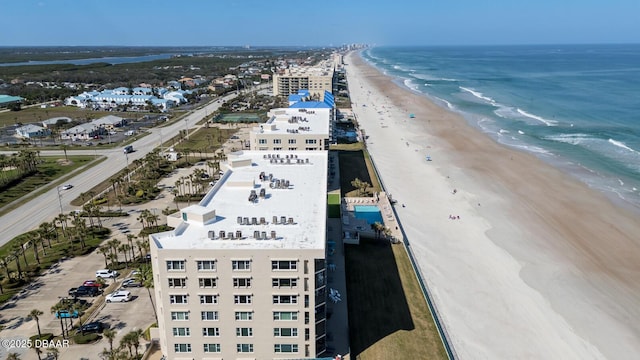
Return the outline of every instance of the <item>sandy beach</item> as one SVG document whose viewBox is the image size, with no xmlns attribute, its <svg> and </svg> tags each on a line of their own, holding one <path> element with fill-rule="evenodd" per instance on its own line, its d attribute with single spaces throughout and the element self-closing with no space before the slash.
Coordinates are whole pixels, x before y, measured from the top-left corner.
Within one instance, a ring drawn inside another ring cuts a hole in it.
<svg viewBox="0 0 640 360">
<path fill-rule="evenodd" d="M 396 208 L 408 239 L 433 296 L 456 353 L 462 359 L 634 359 L 640 357 L 640 261 L 640 220 L 638 215 L 616 206 L 601 194 L 529 154 L 504 147 L 468 125 L 463 118 L 436 105 L 427 98 L 402 87 L 362 61 L 357 53 L 350 53 L 345 59 L 350 93 L 358 122 L 368 136 L 367 145 L 388 191 L 399 202 Z"/>
</svg>

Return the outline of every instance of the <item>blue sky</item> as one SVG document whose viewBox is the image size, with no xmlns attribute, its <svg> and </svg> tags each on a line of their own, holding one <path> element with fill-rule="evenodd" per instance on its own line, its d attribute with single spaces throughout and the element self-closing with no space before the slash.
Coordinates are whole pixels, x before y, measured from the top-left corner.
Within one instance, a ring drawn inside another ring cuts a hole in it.
<svg viewBox="0 0 640 360">
<path fill-rule="evenodd" d="M 3 13 L 0 46 L 95 45 L 137 45 L 141 46 L 186 45 L 216 46 L 229 45 L 269 45 L 324 46 L 351 43 L 364 43 L 384 45 L 461 45 L 591 43 L 640 43 L 640 0 L 539 0 L 535 1 L 513 0 L 326 0 L 322 1 L 246 0 L 22 0 L 0 0 L 0 7 Z"/>
</svg>

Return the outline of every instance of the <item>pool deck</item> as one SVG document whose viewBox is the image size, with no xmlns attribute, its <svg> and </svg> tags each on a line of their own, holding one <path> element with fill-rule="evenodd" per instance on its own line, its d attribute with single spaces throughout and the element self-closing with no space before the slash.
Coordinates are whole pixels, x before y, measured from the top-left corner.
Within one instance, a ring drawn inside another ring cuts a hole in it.
<svg viewBox="0 0 640 360">
<path fill-rule="evenodd" d="M 346 197 L 342 199 L 342 230 L 350 235 L 356 233 L 365 235 L 375 237 L 375 233 L 365 219 L 360 219 L 356 218 L 354 212 L 355 206 L 366 205 L 373 205 L 379 208 L 385 226 L 389 228 L 391 232 L 391 236 L 396 239 L 402 239 L 402 235 L 393 211 L 391 201 L 385 192 L 373 193 L 373 197 Z"/>
</svg>

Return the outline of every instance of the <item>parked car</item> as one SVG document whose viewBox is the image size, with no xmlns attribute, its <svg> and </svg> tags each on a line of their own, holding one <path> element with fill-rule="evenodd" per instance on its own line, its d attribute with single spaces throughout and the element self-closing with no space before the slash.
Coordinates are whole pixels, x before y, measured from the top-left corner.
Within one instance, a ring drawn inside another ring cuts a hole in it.
<svg viewBox="0 0 640 360">
<path fill-rule="evenodd" d="M 71 288 L 68 292 L 69 296 L 78 297 L 93 297 L 101 294 L 101 292 L 100 288 L 96 287 L 88 286 L 81 286 L 77 288 Z"/>
<path fill-rule="evenodd" d="M 106 269 L 102 269 L 97 271 L 96 272 L 96 277 L 103 278 L 115 278 L 120 274 L 116 271 L 114 271 Z"/>
<path fill-rule="evenodd" d="M 61 189 L 64 190 L 68 190 L 74 187 L 72 186 L 74 185 L 68 184 L 66 184 L 62 186 Z"/>
<path fill-rule="evenodd" d="M 117 302 L 126 302 L 130 300 L 131 298 L 131 293 L 128 291 L 117 291 L 115 292 L 107 295 L 105 299 L 106 303 Z"/>
<path fill-rule="evenodd" d="M 97 280 L 88 280 L 84 282 L 82 286 L 92 287 L 96 287 L 101 288 L 105 286 L 106 286 L 106 284 L 98 282 Z"/>
<path fill-rule="evenodd" d="M 82 325 L 77 331 L 77 333 L 83 333 L 81 332 L 88 333 L 101 333 L 105 327 L 104 326 L 102 322 L 93 322 Z"/>
<path fill-rule="evenodd" d="M 70 311 L 68 310 L 59 310 L 55 312 L 55 317 L 59 319 L 62 318 L 78 318 L 79 314 L 77 310 Z"/>
<path fill-rule="evenodd" d="M 124 288 L 131 287 L 142 287 L 142 283 L 133 278 L 128 278 L 124 280 L 123 281 L 121 286 Z"/>
</svg>

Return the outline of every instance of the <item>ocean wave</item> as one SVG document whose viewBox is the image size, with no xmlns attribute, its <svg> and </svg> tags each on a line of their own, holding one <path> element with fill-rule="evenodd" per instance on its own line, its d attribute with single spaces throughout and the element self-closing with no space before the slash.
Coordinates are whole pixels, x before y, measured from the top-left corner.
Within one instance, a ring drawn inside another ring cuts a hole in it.
<svg viewBox="0 0 640 360">
<path fill-rule="evenodd" d="M 545 118 L 532 114 L 529 113 L 519 108 L 515 109 L 519 114 L 539 121 L 542 122 L 548 126 L 555 126 L 557 125 L 557 121 L 545 119 Z"/>
<path fill-rule="evenodd" d="M 491 98 L 486 96 L 480 92 L 476 91 L 472 89 L 460 86 L 459 88 L 464 91 L 469 93 L 478 98 L 490 103 L 492 105 L 497 107 L 499 106 L 495 100 Z"/>
<path fill-rule="evenodd" d="M 417 91 L 418 91 L 419 87 L 412 79 L 405 79 L 403 82 L 406 87 L 412 90 Z"/>
<path fill-rule="evenodd" d="M 432 82 L 454 82 L 458 81 L 457 79 L 445 78 L 434 77 L 434 76 L 423 74 L 412 74 L 412 76 L 416 77 L 416 78 Z"/>
<path fill-rule="evenodd" d="M 501 129 L 497 132 L 501 134 L 506 134 L 510 133 L 510 131 L 503 129 Z"/>
<path fill-rule="evenodd" d="M 444 103 L 450 110 L 454 110 L 456 108 L 450 102 L 442 98 L 433 96 L 433 98 Z"/>
<path fill-rule="evenodd" d="M 574 134 L 561 134 L 546 136 L 542 139 L 553 141 L 567 143 L 573 145 L 578 145 L 582 144 L 586 141 L 598 140 L 598 139 L 586 134 L 580 133 Z"/>
<path fill-rule="evenodd" d="M 634 153 L 638 153 L 639 152 L 629 147 L 625 144 L 622 142 L 614 140 L 610 138 L 609 140 L 608 138 L 608 142 L 618 147 L 629 151 Z"/>
</svg>

